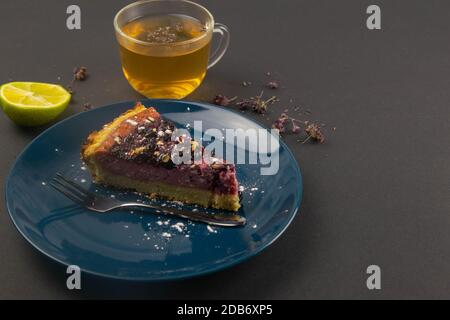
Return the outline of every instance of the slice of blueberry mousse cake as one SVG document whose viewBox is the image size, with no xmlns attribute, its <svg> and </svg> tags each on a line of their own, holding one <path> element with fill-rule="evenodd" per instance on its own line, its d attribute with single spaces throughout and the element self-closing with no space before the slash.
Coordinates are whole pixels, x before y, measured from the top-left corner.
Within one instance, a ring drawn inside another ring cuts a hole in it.
<svg viewBox="0 0 450 320">
<path fill-rule="evenodd" d="M 173 123 L 162 118 L 158 112 L 152 107 L 146 107 L 138 102 L 134 108 L 127 111 L 108 124 L 104 125 L 101 130 L 92 132 L 82 146 L 81 152 L 82 158 L 91 173 L 94 182 L 115 187 L 135 190 L 153 197 L 157 197 L 182 202 L 188 204 L 197 204 L 201 206 L 236 211 L 240 208 L 239 192 L 235 166 L 219 159 L 214 159 L 213 163 L 209 164 L 204 161 L 190 164 L 175 164 L 172 160 L 171 156 L 173 148 L 182 141 L 178 139 L 172 140 L 172 134 L 176 128 Z M 193 160 L 194 151 L 199 149 L 197 141 L 189 140 Z"/>
</svg>

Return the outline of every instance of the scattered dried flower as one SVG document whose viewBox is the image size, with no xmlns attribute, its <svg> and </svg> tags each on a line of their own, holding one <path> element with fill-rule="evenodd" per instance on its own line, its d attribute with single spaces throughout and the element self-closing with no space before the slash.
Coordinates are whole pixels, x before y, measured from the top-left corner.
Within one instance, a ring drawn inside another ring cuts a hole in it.
<svg viewBox="0 0 450 320">
<path fill-rule="evenodd" d="M 77 67 L 73 69 L 74 80 L 81 81 L 85 80 L 87 77 L 87 68 L 83 66 L 79 67 Z"/>
<path fill-rule="evenodd" d="M 286 132 L 288 124 L 290 123 L 290 131 L 294 134 L 298 134 L 302 132 L 302 128 L 300 125 L 302 122 L 306 127 L 304 131 L 308 137 L 301 142 L 304 143 L 310 140 L 313 140 L 319 143 L 323 143 L 325 141 L 325 137 L 321 130 L 320 126 L 314 123 L 308 123 L 307 121 L 303 121 L 290 117 L 286 113 L 282 113 L 278 119 L 272 124 L 272 129 L 277 129 L 280 134 Z"/>
<path fill-rule="evenodd" d="M 84 105 L 83 103 L 83 108 L 85 111 L 90 110 L 92 109 L 92 105 L 89 103 L 85 103 Z"/>
<path fill-rule="evenodd" d="M 217 105 L 223 106 L 227 106 L 232 102 L 237 99 L 237 97 L 229 98 L 221 94 L 217 94 L 213 100 L 213 103 Z"/>
<path fill-rule="evenodd" d="M 267 110 L 269 104 L 274 102 L 276 100 L 276 96 L 272 96 L 272 97 L 266 100 L 262 99 L 263 91 L 259 96 L 248 98 L 250 99 L 244 99 L 235 104 L 242 110 L 252 109 L 255 112 L 260 114 L 264 114 Z"/>
<path fill-rule="evenodd" d="M 310 125 L 309 123 L 305 129 L 306 134 L 307 132 L 308 138 L 303 142 L 305 142 L 310 139 L 312 139 L 320 143 L 322 143 L 325 141 L 325 137 L 323 133 L 321 132 L 320 128 L 317 124 L 311 123 Z"/>
<path fill-rule="evenodd" d="M 73 76 L 72 80 L 70 84 L 66 86 L 67 91 L 71 94 L 74 94 L 74 92 L 73 88 L 76 81 L 84 81 L 87 77 L 87 68 L 83 66 L 79 67 L 75 67 L 73 70 Z"/>
<path fill-rule="evenodd" d="M 301 128 L 297 123 L 296 125 L 296 121 L 295 119 L 291 119 L 291 125 L 292 125 L 291 129 L 292 133 L 296 134 L 301 132 Z"/>
<path fill-rule="evenodd" d="M 278 89 L 279 87 L 279 83 L 276 81 L 271 81 L 267 83 L 266 86 L 271 89 Z"/>
<path fill-rule="evenodd" d="M 290 118 L 284 113 L 282 113 L 278 119 L 272 124 L 272 128 L 276 129 L 281 133 L 285 132 L 285 125 L 287 121 Z"/>
<path fill-rule="evenodd" d="M 243 87 L 247 87 L 251 85 L 252 83 L 248 81 L 243 81 L 242 84 Z"/>
<path fill-rule="evenodd" d="M 253 104 L 253 100 L 251 99 L 244 99 L 240 101 L 235 104 L 242 110 L 245 110 L 249 108 L 252 108 Z"/>
</svg>

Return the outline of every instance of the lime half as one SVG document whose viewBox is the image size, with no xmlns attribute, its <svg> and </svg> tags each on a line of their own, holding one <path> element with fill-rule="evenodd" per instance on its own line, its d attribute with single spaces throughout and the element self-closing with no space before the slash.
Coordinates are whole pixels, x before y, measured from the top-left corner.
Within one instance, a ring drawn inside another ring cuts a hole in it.
<svg viewBox="0 0 450 320">
<path fill-rule="evenodd" d="M 53 120 L 63 112 L 69 103 L 71 96 L 62 86 L 53 84 L 29 82 L 12 82 L 0 86 L 0 100 L 3 110 L 8 117 L 18 125 L 29 126 L 37 126 L 45 124 Z"/>
</svg>

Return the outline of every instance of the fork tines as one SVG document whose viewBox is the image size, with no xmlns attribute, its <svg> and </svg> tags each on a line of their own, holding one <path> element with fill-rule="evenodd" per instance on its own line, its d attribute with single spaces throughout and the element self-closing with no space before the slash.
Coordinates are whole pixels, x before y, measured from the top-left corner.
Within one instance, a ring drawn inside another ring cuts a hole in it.
<svg viewBox="0 0 450 320">
<path fill-rule="evenodd" d="M 69 180 L 63 176 L 61 174 L 57 173 L 50 183 L 50 185 L 60 192 L 62 193 L 72 200 L 76 202 L 82 203 L 84 204 L 90 197 L 90 193 L 86 190 L 75 183 Z"/>
</svg>

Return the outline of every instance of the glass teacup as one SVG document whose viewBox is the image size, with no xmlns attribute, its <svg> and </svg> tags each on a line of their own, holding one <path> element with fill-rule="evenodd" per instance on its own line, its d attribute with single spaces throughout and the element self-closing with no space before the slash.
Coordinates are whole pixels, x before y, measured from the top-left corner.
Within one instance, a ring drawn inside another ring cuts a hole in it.
<svg viewBox="0 0 450 320">
<path fill-rule="evenodd" d="M 184 0 L 147 0 L 133 3 L 125 7 L 118 12 L 114 20 L 116 37 L 120 47 L 120 54 L 124 75 L 132 87 L 144 96 L 151 98 L 170 98 L 179 99 L 188 95 L 200 85 L 206 74 L 207 69 L 216 64 L 224 54 L 229 44 L 229 32 L 226 26 L 218 23 L 214 23 L 214 18 L 207 9 L 195 3 Z M 213 32 L 221 37 L 216 49 L 210 54 Z"/>
</svg>

